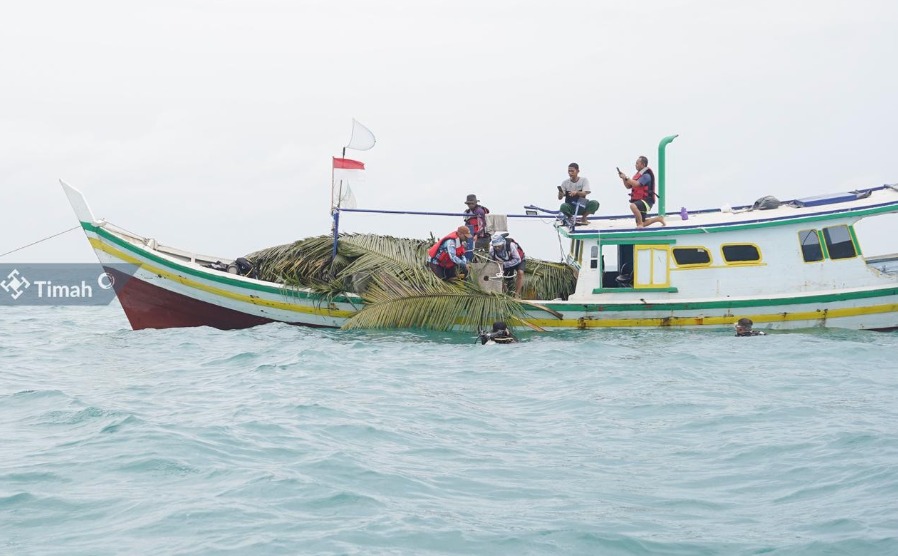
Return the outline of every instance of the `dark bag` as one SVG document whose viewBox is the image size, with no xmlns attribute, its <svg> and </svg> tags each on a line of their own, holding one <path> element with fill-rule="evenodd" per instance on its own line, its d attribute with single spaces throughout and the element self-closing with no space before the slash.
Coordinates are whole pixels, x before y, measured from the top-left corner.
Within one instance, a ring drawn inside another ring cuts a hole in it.
<svg viewBox="0 0 898 556">
<path fill-rule="evenodd" d="M 511 243 L 514 242 L 517 247 L 518 252 L 521 259 L 523 261 L 525 257 L 525 254 L 519 243 L 518 243 L 512 238 L 507 236 L 505 237 L 506 245 L 506 252 L 510 252 L 511 247 Z"/>
<path fill-rule="evenodd" d="M 756 201 L 752 206 L 752 210 L 766 210 L 778 208 L 782 204 L 779 200 L 772 196 L 764 196 Z"/>
</svg>

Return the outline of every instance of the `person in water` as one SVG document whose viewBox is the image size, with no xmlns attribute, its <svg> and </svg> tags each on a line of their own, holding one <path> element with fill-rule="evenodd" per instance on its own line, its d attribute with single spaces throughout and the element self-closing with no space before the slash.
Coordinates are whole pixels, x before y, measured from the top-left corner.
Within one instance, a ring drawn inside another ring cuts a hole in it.
<svg viewBox="0 0 898 556">
<path fill-rule="evenodd" d="M 657 196 L 654 172 L 648 166 L 648 159 L 644 156 L 639 156 L 635 164 L 637 172 L 632 178 L 628 178 L 624 173 L 618 170 L 619 176 L 622 180 L 624 187 L 630 190 L 630 209 L 634 216 L 638 228 L 642 228 L 658 222 L 663 226 L 667 225 L 662 216 L 647 217 L 647 213 L 651 210 Z"/>
<path fill-rule="evenodd" d="M 753 325 L 753 320 L 746 318 L 740 318 L 734 325 L 737 337 L 767 335 L 762 331 L 757 331 L 752 329 Z"/>
<path fill-rule="evenodd" d="M 595 213 L 599 207 L 599 202 L 585 198 L 591 193 L 588 178 L 579 176 L 579 165 L 573 161 L 568 168 L 569 178 L 558 187 L 558 200 L 564 199 L 564 203 L 560 207 L 560 212 L 571 222 L 575 213 L 579 216 L 577 224 L 585 225 L 589 224 L 587 216 Z"/>
<path fill-rule="evenodd" d="M 467 276 L 466 242 L 473 237 L 468 227 L 463 225 L 436 242 L 428 251 L 428 265 L 435 275 L 445 280 L 457 277 L 460 272 Z"/>
<path fill-rule="evenodd" d="M 517 340 L 508 329 L 506 323 L 502 321 L 497 321 L 493 323 L 491 332 L 482 332 L 479 336 L 482 345 L 486 344 L 490 341 L 500 344 L 516 343 Z"/>
</svg>

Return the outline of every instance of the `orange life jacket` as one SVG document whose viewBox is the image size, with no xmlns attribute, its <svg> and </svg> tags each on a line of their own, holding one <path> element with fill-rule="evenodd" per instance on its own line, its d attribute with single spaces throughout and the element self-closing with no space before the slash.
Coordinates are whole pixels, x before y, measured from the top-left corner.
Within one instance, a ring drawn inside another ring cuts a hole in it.
<svg viewBox="0 0 898 556">
<path fill-rule="evenodd" d="M 478 204 L 475 208 L 481 208 L 484 212 L 483 216 L 478 215 L 473 213 L 472 209 L 466 209 L 464 214 L 471 214 L 472 216 L 466 218 L 465 223 L 471 227 L 473 227 L 473 232 L 474 237 L 487 237 L 485 231 L 485 215 L 490 212 L 488 208 Z"/>
<path fill-rule="evenodd" d="M 632 179 L 638 181 L 645 172 L 652 178 L 648 185 L 636 185 L 631 188 L 631 192 L 630 201 L 633 202 L 640 200 L 645 200 L 650 205 L 654 204 L 655 196 L 655 177 L 651 169 L 646 168 L 641 172 L 637 172 Z"/>
<path fill-rule="evenodd" d="M 445 241 L 449 239 L 453 239 L 457 242 L 456 253 L 457 258 L 462 258 L 465 256 L 466 248 L 464 244 L 458 237 L 458 232 L 454 231 L 444 237 L 434 244 L 428 251 L 428 255 L 431 260 L 435 258 L 438 265 L 444 268 L 451 268 L 455 266 L 447 250 L 440 252 L 440 248 Z M 439 251 L 439 257 L 437 254 Z"/>
</svg>

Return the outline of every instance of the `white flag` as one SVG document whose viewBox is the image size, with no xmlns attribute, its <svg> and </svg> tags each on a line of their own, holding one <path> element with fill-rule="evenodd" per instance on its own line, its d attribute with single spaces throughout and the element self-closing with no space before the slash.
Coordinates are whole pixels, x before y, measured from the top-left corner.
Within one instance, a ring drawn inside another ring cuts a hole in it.
<svg viewBox="0 0 898 556">
<path fill-rule="evenodd" d="M 351 188 L 353 185 L 365 183 L 365 167 L 363 162 L 350 159 L 333 157 L 333 174 L 331 207 L 350 208 L 357 208 L 357 203 Z"/>
<path fill-rule="evenodd" d="M 353 128 L 351 138 L 348 145 L 345 148 L 357 150 L 369 150 L 374 146 L 376 141 L 373 133 L 366 127 L 354 119 L 353 120 Z"/>
<path fill-rule="evenodd" d="M 342 208 L 354 209 L 358 208 L 356 199 L 352 191 L 350 186 L 347 184 L 343 193 L 339 201 L 339 206 Z"/>
</svg>

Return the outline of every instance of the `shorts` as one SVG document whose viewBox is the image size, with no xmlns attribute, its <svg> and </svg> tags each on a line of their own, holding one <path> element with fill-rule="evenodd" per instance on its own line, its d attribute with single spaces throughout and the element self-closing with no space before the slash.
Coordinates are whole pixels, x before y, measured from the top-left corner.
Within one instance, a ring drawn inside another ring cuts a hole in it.
<svg viewBox="0 0 898 556">
<path fill-rule="evenodd" d="M 635 201 L 631 203 L 638 208 L 636 209 L 639 211 L 643 221 L 647 218 L 647 214 L 653 206 L 643 199 Z"/>
<path fill-rule="evenodd" d="M 429 267 L 434 273 L 438 277 L 445 280 L 457 277 L 457 266 L 453 266 L 449 268 L 445 268 L 434 262 L 429 262 Z"/>
</svg>

